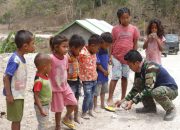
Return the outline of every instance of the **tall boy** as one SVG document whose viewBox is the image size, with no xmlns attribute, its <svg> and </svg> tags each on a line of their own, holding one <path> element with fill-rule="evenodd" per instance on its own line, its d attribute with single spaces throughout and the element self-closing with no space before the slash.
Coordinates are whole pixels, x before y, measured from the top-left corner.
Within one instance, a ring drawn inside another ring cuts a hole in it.
<svg viewBox="0 0 180 130">
<path fill-rule="evenodd" d="M 12 121 L 11 129 L 14 130 L 20 130 L 20 124 L 22 119 L 24 106 L 25 89 L 26 87 L 27 75 L 26 62 L 24 56 L 24 54 L 32 52 L 35 50 L 33 34 L 30 32 L 26 30 L 21 30 L 17 32 L 15 38 L 15 43 L 17 47 L 17 49 L 11 56 L 8 62 L 4 77 L 3 79 L 4 83 L 4 93 L 6 97 L 7 107 L 7 119 L 10 121 Z"/>
</svg>

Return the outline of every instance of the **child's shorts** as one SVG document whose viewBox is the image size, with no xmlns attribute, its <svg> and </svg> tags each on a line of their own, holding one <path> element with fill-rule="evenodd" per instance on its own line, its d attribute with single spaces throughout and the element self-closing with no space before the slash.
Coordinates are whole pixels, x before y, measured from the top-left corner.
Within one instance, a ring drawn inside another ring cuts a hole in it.
<svg viewBox="0 0 180 130">
<path fill-rule="evenodd" d="M 128 65 L 124 64 L 123 64 L 118 60 L 114 57 L 112 57 L 112 78 L 110 79 L 114 80 L 118 80 L 123 77 L 128 78 L 129 76 L 129 74 L 130 70 Z"/>
<path fill-rule="evenodd" d="M 49 122 L 50 124 L 49 119 L 49 105 L 42 106 L 43 110 L 48 114 L 46 116 L 42 116 L 39 109 L 37 105 L 34 105 L 34 108 L 36 112 L 36 115 L 38 123 L 38 130 L 47 130 L 49 126 Z"/>
<path fill-rule="evenodd" d="M 13 103 L 11 104 L 10 104 L 6 102 L 7 106 L 7 118 L 9 121 L 16 122 L 20 122 L 22 119 L 23 115 L 24 103 L 24 99 L 15 99 Z"/>
<path fill-rule="evenodd" d="M 105 83 L 99 82 L 98 81 L 95 91 L 95 96 L 100 96 L 98 95 L 108 93 L 108 82 L 103 82 Z"/>
<path fill-rule="evenodd" d="M 68 86 L 66 90 L 61 92 L 53 92 L 52 95 L 51 110 L 53 112 L 62 112 L 64 108 L 64 106 L 71 105 L 77 105 L 77 101 L 75 97 L 73 92 L 69 86 Z"/>
<path fill-rule="evenodd" d="M 81 94 L 81 85 L 79 80 L 77 81 L 68 81 L 68 83 L 74 94 L 77 100 L 79 100 L 79 98 Z"/>
</svg>

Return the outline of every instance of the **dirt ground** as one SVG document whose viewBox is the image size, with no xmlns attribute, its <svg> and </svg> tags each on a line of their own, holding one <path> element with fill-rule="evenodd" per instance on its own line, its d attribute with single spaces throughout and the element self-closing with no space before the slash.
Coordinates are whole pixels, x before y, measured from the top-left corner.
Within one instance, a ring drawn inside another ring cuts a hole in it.
<svg viewBox="0 0 180 130">
<path fill-rule="evenodd" d="M 158 111 L 157 114 L 136 114 L 134 109 L 142 106 L 141 102 L 139 104 L 133 106 L 132 110 L 126 111 L 121 108 L 117 109 L 116 112 L 110 112 L 103 110 L 99 108 L 99 113 L 95 113 L 96 118 L 90 118 L 90 120 L 85 120 L 81 119 L 81 124 L 76 124 L 77 128 L 77 130 L 145 130 L 143 129 L 150 130 L 180 130 L 180 98 L 179 96 L 174 100 L 174 104 L 176 105 L 177 110 L 177 114 L 176 118 L 172 121 L 169 122 L 163 121 L 163 117 L 165 113 L 163 109 L 157 104 Z M 33 106 L 33 95 L 32 91 L 33 81 L 35 73 L 35 68 L 33 64 L 33 59 L 35 55 L 36 54 L 29 54 L 25 56 L 27 61 L 28 73 L 28 79 L 26 95 L 25 102 L 24 114 L 22 122 L 22 127 L 21 125 L 22 130 L 36 130 L 37 128 L 37 122 L 34 109 Z M 180 85 L 180 59 L 180 55 L 168 55 L 168 57 L 162 57 L 162 63 L 164 67 L 168 70 L 175 79 L 179 87 Z M 6 111 L 6 107 L 5 98 L 2 94 L 3 85 L 2 80 L 3 74 L 5 70 L 6 64 L 10 54 L 1 54 L 0 57 L 0 111 Z M 11 125 L 9 121 L 7 121 L 6 116 L 3 116 L 0 120 L 0 130 L 10 130 Z M 120 96 L 121 89 L 120 88 L 120 82 L 119 82 L 116 88 L 114 96 L 114 99 L 117 100 Z M 49 130 L 53 130 L 54 128 L 54 113 L 50 113 L 50 126 Z M 131 71 L 128 86 L 128 91 L 131 89 L 133 81 L 133 77 L 134 73 L 132 72 Z M 81 96 L 79 105 L 81 109 L 81 106 L 83 98 Z M 69 130 L 63 125 L 62 124 L 62 129 L 65 130 Z M 144 52 L 141 53 L 144 54 Z"/>
</svg>

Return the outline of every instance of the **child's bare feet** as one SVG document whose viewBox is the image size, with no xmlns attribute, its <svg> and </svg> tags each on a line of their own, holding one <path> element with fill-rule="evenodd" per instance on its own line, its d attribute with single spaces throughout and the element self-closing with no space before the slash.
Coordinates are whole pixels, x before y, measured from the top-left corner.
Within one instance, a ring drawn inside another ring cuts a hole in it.
<svg viewBox="0 0 180 130">
<path fill-rule="evenodd" d="M 115 106 L 112 99 L 111 99 L 107 101 L 107 105 L 110 106 L 114 107 Z"/>
<path fill-rule="evenodd" d="M 105 105 L 101 105 L 101 108 L 104 109 L 105 107 Z"/>
<path fill-rule="evenodd" d="M 87 114 L 88 113 L 82 113 L 81 117 L 84 119 L 90 119 Z"/>
<path fill-rule="evenodd" d="M 79 125 L 80 123 L 79 117 L 74 117 L 74 121 L 78 123 Z"/>
<path fill-rule="evenodd" d="M 61 126 L 60 125 L 56 125 L 55 130 L 61 130 Z"/>
<path fill-rule="evenodd" d="M 89 113 L 88 113 L 91 117 L 95 117 L 92 111 L 93 110 L 89 110 Z"/>
<path fill-rule="evenodd" d="M 100 113 L 100 112 L 97 107 L 95 108 L 94 109 L 95 114 L 96 113 Z"/>
</svg>

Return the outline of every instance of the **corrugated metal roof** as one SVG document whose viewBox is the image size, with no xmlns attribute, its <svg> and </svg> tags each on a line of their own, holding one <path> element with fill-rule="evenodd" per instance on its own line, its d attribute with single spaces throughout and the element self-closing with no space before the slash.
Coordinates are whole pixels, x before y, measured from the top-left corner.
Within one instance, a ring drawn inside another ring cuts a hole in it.
<svg viewBox="0 0 180 130">
<path fill-rule="evenodd" d="M 76 21 L 72 23 L 68 26 L 62 29 L 59 33 L 61 33 L 70 27 L 74 24 L 76 23 L 83 27 L 84 28 L 92 33 L 100 35 L 101 34 L 104 32 L 111 32 L 113 27 L 113 26 L 106 22 L 106 21 L 94 19 L 86 19 L 84 20 L 76 20 Z"/>
</svg>

